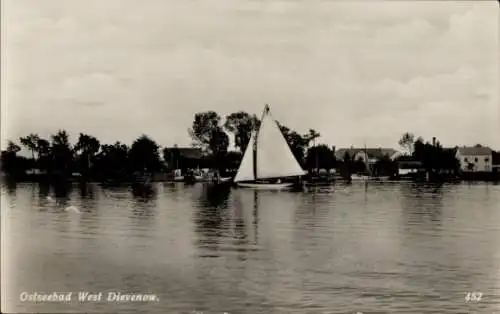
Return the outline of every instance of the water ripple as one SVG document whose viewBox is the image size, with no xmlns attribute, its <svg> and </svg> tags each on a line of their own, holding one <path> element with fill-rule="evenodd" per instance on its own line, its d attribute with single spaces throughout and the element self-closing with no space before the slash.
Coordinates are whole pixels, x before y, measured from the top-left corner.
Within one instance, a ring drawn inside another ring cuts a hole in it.
<svg viewBox="0 0 500 314">
<path fill-rule="evenodd" d="M 6 285 L 7 308 L 11 312 L 97 312 L 222 313 L 485 313 L 500 312 L 500 186 L 477 184 L 423 185 L 408 183 L 374 183 L 339 184 L 305 193 L 270 192 L 239 189 L 218 189 L 205 185 L 157 184 L 152 195 L 137 195 L 127 188 L 103 189 L 97 185 L 71 186 L 57 190 L 34 184 L 23 184 L 1 189 L 2 211 L 2 237 L 6 256 L 1 278 Z M 162 301 L 153 303 L 28 303 L 18 301 L 21 291 L 83 291 L 155 292 Z M 483 292 L 481 302 L 465 302 L 465 292 Z M 79 209 L 79 214 L 64 211 L 69 205 Z"/>
</svg>

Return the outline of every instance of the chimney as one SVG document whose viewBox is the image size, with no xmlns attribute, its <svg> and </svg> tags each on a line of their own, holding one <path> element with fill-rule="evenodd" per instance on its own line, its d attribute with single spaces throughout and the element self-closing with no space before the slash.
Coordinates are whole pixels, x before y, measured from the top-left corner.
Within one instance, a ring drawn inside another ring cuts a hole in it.
<svg viewBox="0 0 500 314">
<path fill-rule="evenodd" d="M 436 137 L 433 137 L 432 140 L 432 146 L 436 146 Z"/>
<path fill-rule="evenodd" d="M 334 144 L 331 149 L 332 149 L 333 154 L 335 155 L 336 150 L 336 146 Z"/>
</svg>

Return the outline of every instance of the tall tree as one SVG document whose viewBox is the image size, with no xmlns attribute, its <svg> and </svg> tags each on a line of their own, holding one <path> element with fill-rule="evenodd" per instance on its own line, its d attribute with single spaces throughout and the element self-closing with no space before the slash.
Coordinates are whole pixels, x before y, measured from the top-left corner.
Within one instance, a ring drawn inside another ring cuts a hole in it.
<svg viewBox="0 0 500 314">
<path fill-rule="evenodd" d="M 208 111 L 195 114 L 194 120 L 192 126 L 189 130 L 189 134 L 193 140 L 194 147 L 199 147 L 206 153 L 214 155 L 227 150 L 229 143 L 228 136 L 220 125 L 220 117 L 215 111 Z"/>
<path fill-rule="evenodd" d="M 228 135 L 224 132 L 222 128 L 218 127 L 212 131 L 210 138 L 209 147 L 211 154 L 215 156 L 227 153 L 228 148 L 229 144 L 229 139 Z"/>
<path fill-rule="evenodd" d="M 308 138 L 309 142 L 313 144 L 314 145 L 316 144 L 315 140 L 321 136 L 320 133 L 319 133 L 313 129 L 309 129 L 308 134 L 304 135 Z"/>
<path fill-rule="evenodd" d="M 119 142 L 112 145 L 106 144 L 102 145 L 100 151 L 96 154 L 95 163 L 95 174 L 102 179 L 127 180 L 127 176 L 128 158 L 129 150 L 128 146 Z"/>
<path fill-rule="evenodd" d="M 36 148 L 38 156 L 38 166 L 40 170 L 42 170 L 46 171 L 50 170 L 51 152 L 50 142 L 45 139 L 41 138 L 39 138 L 36 144 Z"/>
<path fill-rule="evenodd" d="M 373 174 L 376 176 L 392 176 L 396 174 L 398 170 L 398 166 L 396 162 L 392 160 L 389 156 L 385 155 L 382 156 L 382 157 L 377 160 L 373 167 Z"/>
<path fill-rule="evenodd" d="M 420 138 L 416 140 L 413 147 L 414 147 L 413 153 L 412 154 L 413 158 L 417 161 L 422 161 L 424 157 L 425 149 L 425 144 L 423 139 L 421 138 Z"/>
<path fill-rule="evenodd" d="M 37 150 L 37 145 L 39 138 L 40 137 L 36 134 L 32 133 L 25 137 L 20 137 L 20 143 L 24 146 L 30 151 L 32 155 L 32 159 L 35 160 L 35 153 Z"/>
<path fill-rule="evenodd" d="M 239 111 L 231 114 L 227 116 L 224 126 L 225 129 L 233 134 L 234 138 L 235 147 L 237 147 L 242 154 L 245 151 L 250 139 L 252 131 L 256 131 L 260 123 L 260 122 L 256 115 L 251 115 L 248 113 L 243 111 Z"/>
<path fill-rule="evenodd" d="M 309 129 L 308 133 L 304 137 L 309 141 L 308 145 L 308 147 L 311 142 L 314 148 L 316 145 L 316 139 L 320 137 L 320 133 L 319 133 L 313 129 Z M 309 169 L 317 169 L 318 172 L 320 167 L 321 168 L 319 164 L 319 158 L 318 154 L 319 150 L 314 150 L 315 154 L 315 156 L 310 156 L 314 158 L 314 163 L 309 165 Z M 320 151 L 324 153 L 324 149 Z"/>
<path fill-rule="evenodd" d="M 73 162 L 73 153 L 68 134 L 65 130 L 59 130 L 57 133 L 51 136 L 52 142 L 51 148 L 52 156 L 54 164 L 53 166 L 57 171 L 62 173 L 68 175 Z"/>
<path fill-rule="evenodd" d="M 309 134 L 301 135 L 295 131 L 292 130 L 286 126 L 281 124 L 282 123 L 277 122 L 280 129 L 282 133 L 290 147 L 291 150 L 298 162 L 302 165 L 304 164 L 305 150 L 309 145 L 310 139 Z"/>
<path fill-rule="evenodd" d="M 83 171 L 85 175 L 88 175 L 93 161 L 100 147 L 100 143 L 98 139 L 90 135 L 85 134 L 80 132 L 78 140 L 73 149 L 76 154 L 78 154 L 78 158 L 80 163 L 80 167 Z"/>
<path fill-rule="evenodd" d="M 398 143 L 403 149 L 407 155 L 412 155 L 414 150 L 415 137 L 414 134 L 407 132 L 405 133 L 404 133 L 398 142 Z"/>
<path fill-rule="evenodd" d="M 7 174 L 13 176 L 22 174 L 23 171 L 19 156 L 16 154 L 22 149 L 18 145 L 11 141 L 8 142 L 6 150 L 1 152 L 1 169 Z"/>
<path fill-rule="evenodd" d="M 10 153 L 12 153 L 16 154 L 22 149 L 19 146 L 12 141 L 9 140 L 8 143 L 6 151 Z"/>
<path fill-rule="evenodd" d="M 129 153 L 129 165 L 131 171 L 141 171 L 145 169 L 148 171 L 153 172 L 160 170 L 161 166 L 161 163 L 159 151 L 159 146 L 156 142 L 146 135 L 142 135 L 132 143 Z"/>
<path fill-rule="evenodd" d="M 344 155 L 342 157 L 342 164 L 341 173 L 344 179 L 348 179 L 352 176 L 351 175 L 353 168 L 353 156 L 350 155 L 348 151 L 345 151 Z"/>
<path fill-rule="evenodd" d="M 445 170 L 446 172 L 457 173 L 459 172 L 460 164 L 456 157 L 456 149 L 444 149 L 439 143 L 436 139 L 436 145 L 433 145 L 427 141 L 425 144 L 423 138 L 418 138 L 414 145 L 413 159 L 422 163 L 423 166 L 428 172 L 440 174 L 441 170 Z"/>
<path fill-rule="evenodd" d="M 201 148 L 205 151 L 208 151 L 213 131 L 217 129 L 219 125 L 221 118 L 216 112 L 212 111 L 206 111 L 206 112 L 195 113 L 194 120 L 192 126 L 188 131 L 193 141 L 193 146 Z"/>
<path fill-rule="evenodd" d="M 307 150 L 306 159 L 306 165 L 309 169 L 316 168 L 330 169 L 334 168 L 335 162 L 335 158 L 332 150 L 326 145 L 320 145 L 311 147 Z"/>
</svg>

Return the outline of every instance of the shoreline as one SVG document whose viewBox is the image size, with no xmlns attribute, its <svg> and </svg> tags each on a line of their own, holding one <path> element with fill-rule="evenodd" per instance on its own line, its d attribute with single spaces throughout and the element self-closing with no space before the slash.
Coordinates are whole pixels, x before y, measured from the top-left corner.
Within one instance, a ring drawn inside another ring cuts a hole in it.
<svg viewBox="0 0 500 314">
<path fill-rule="evenodd" d="M 430 181 L 407 178 L 393 179 L 383 179 L 371 178 L 364 180 L 363 179 L 359 180 L 354 179 L 349 181 L 342 178 L 336 178 L 332 180 L 312 179 L 314 180 L 303 180 L 308 184 L 314 185 L 315 183 L 323 185 L 334 185 L 337 183 L 359 183 L 363 182 L 370 183 L 398 183 L 409 182 L 425 184 L 434 183 L 446 183 L 451 184 L 451 183 L 474 182 L 496 183 L 500 182 L 499 178 L 461 178 L 446 180 L 430 180 Z M 128 180 L 110 182 L 95 180 L 81 180 L 77 178 L 72 178 L 65 180 L 32 179 L 15 179 L 1 176 L 0 181 L 6 183 L 37 183 L 50 185 L 57 184 L 71 184 L 75 183 L 84 184 L 97 184 L 107 186 L 123 186 L 137 184 L 141 184 L 140 182 L 134 181 L 126 181 Z M 187 183 L 183 180 L 160 179 L 158 180 L 151 180 L 150 183 Z M 198 180 L 193 183 L 213 183 L 209 180 Z"/>
</svg>

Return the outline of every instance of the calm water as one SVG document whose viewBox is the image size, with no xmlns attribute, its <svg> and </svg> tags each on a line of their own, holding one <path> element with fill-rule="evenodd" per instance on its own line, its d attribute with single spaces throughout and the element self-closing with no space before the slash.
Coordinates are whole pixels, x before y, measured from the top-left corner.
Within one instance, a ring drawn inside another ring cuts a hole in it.
<svg viewBox="0 0 500 314">
<path fill-rule="evenodd" d="M 2 312 L 113 312 L 234 314 L 243 313 L 478 313 L 500 313 L 500 185 L 478 184 L 425 186 L 408 183 L 355 183 L 350 186 L 340 185 L 307 193 L 269 192 L 238 189 L 215 190 L 201 184 L 189 187 L 179 184 L 158 183 L 155 187 L 156 194 L 148 198 L 135 196 L 127 188 L 103 189 L 96 185 L 57 190 L 33 184 L 2 187 Z M 74 292 L 72 302 L 20 302 L 20 293 L 25 292 L 49 293 L 54 292 Z M 105 302 L 108 291 L 127 293 L 135 292 L 157 294 L 157 302 Z M 79 303 L 76 295 L 79 291 L 104 292 L 103 302 Z M 481 301 L 465 302 L 466 292 L 482 292 Z M 64 210 L 74 205 L 81 213 Z"/>
</svg>

